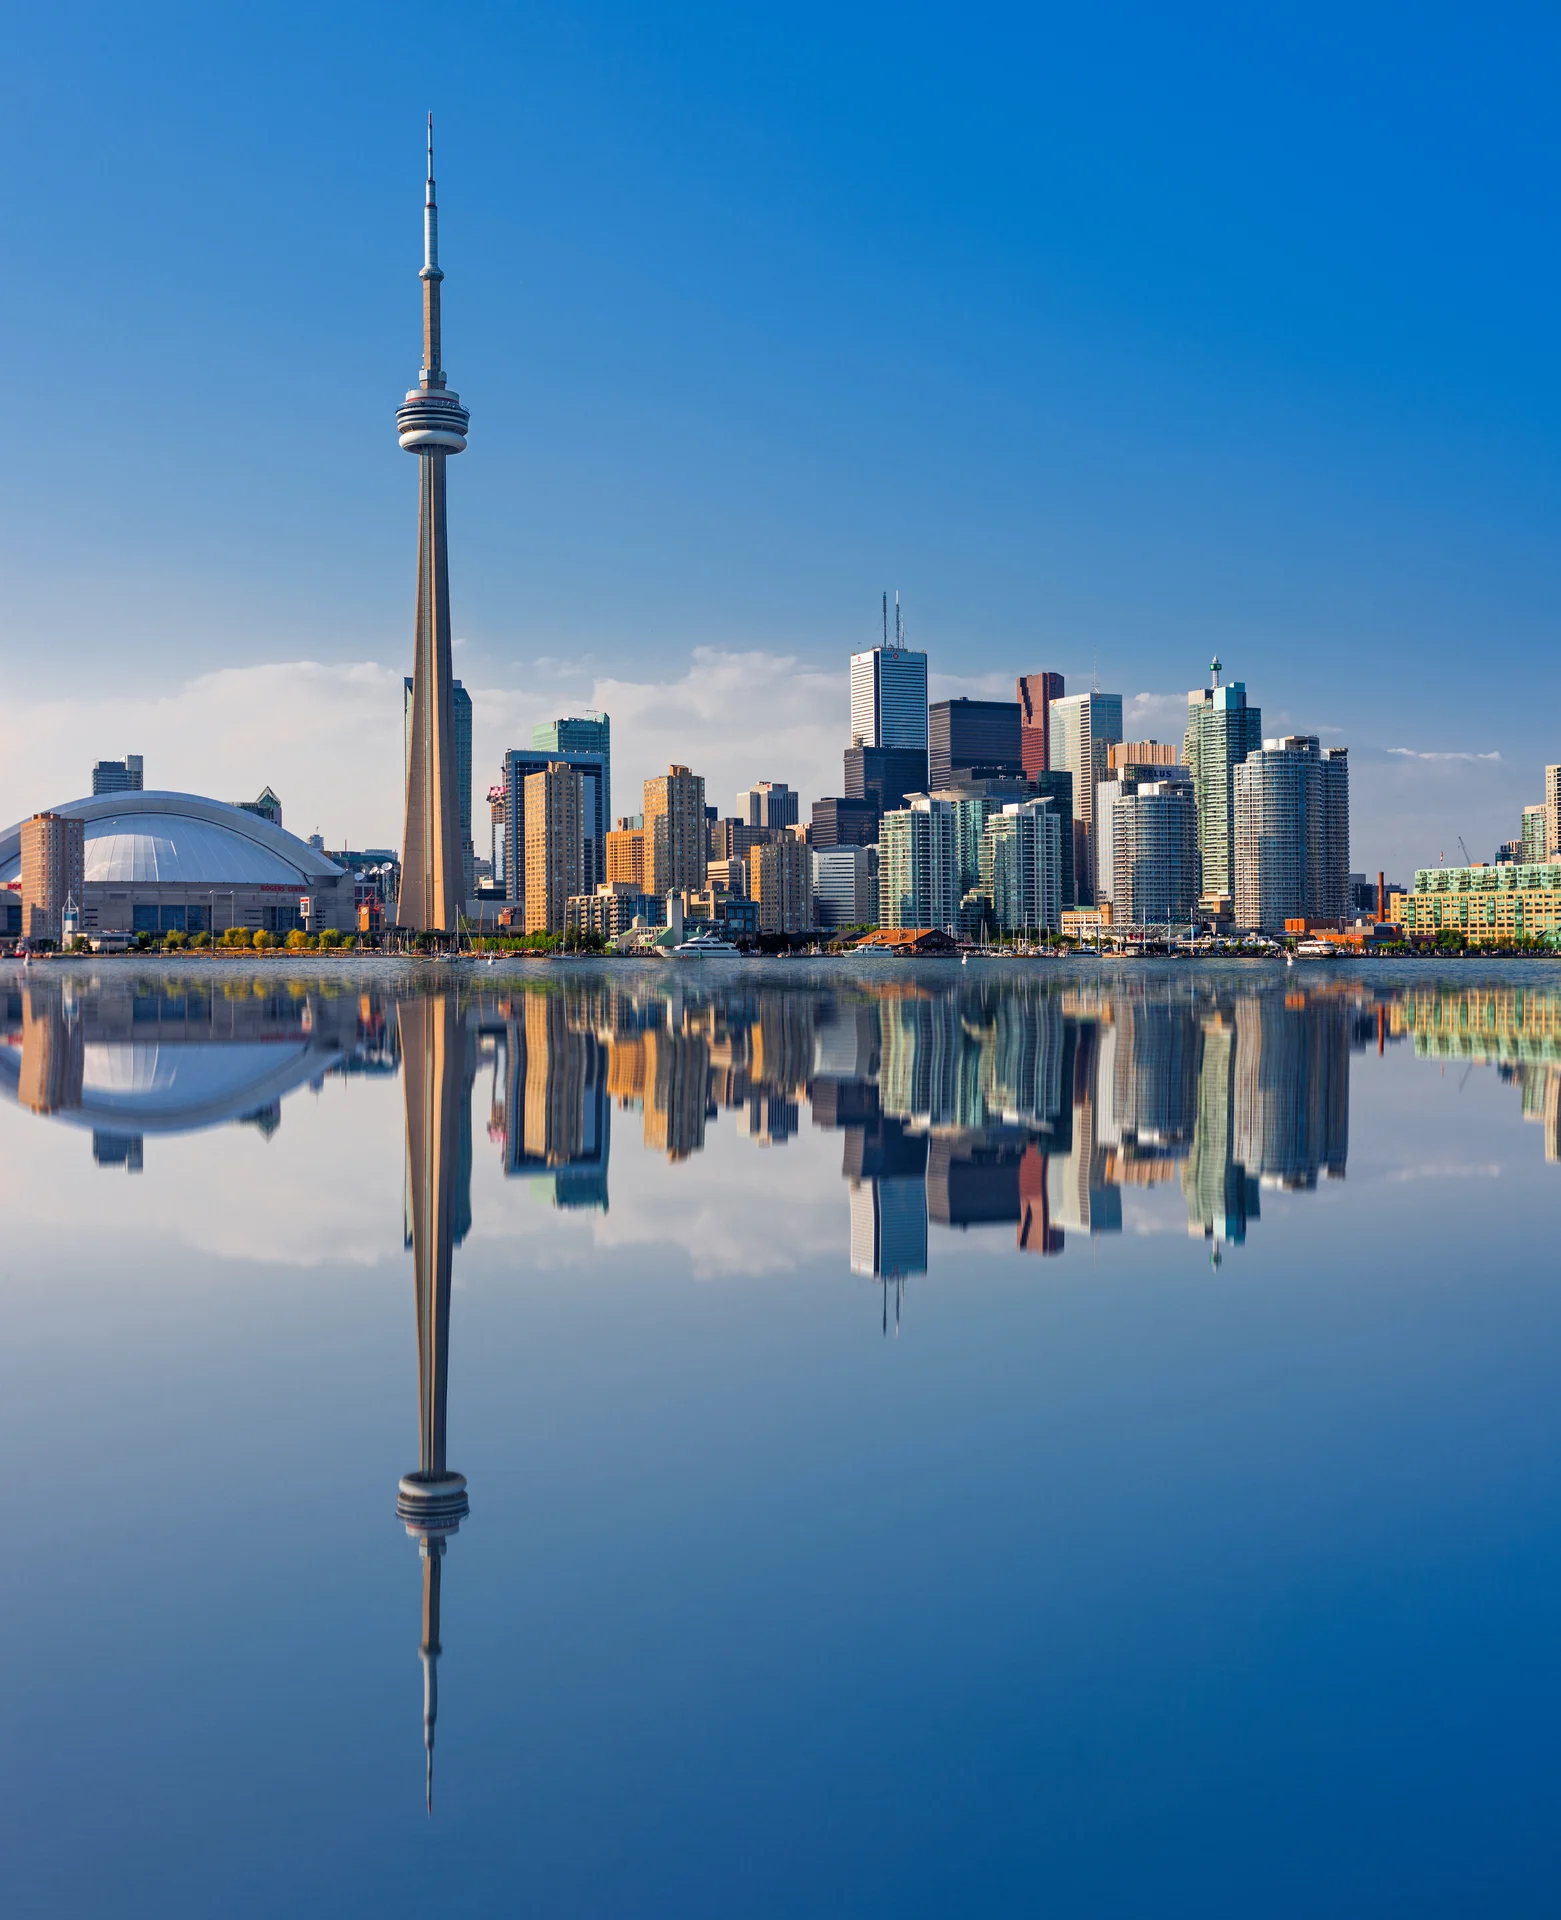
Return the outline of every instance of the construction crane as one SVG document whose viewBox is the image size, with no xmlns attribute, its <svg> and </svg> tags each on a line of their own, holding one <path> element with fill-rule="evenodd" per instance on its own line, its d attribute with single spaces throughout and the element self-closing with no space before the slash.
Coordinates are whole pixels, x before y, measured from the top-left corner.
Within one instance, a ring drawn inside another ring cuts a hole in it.
<svg viewBox="0 0 1561 1920">
<path fill-rule="evenodd" d="M 1458 843 L 1464 855 L 1465 865 L 1471 867 L 1475 864 L 1472 860 L 1468 847 L 1461 834 L 1458 837 Z"/>
</svg>

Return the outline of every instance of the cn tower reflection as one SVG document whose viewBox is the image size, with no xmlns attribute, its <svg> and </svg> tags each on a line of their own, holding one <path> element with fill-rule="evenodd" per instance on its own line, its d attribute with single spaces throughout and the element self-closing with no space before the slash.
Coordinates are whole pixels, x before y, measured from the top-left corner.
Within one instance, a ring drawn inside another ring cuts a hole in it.
<svg viewBox="0 0 1561 1920">
<path fill-rule="evenodd" d="M 427 1806 L 432 1811 L 433 1755 L 437 1714 L 442 1562 L 447 1542 L 468 1512 L 465 1477 L 449 1469 L 446 1456 L 446 1420 L 451 1274 L 460 1153 L 462 1101 L 469 1098 L 465 1029 L 455 997 L 442 995 L 398 1006 L 407 1131 L 408 1178 L 414 1269 L 419 1376 L 419 1466 L 400 1480 L 396 1512 L 418 1543 L 424 1572 L 421 1653 L 424 1672 L 424 1730 Z"/>
</svg>

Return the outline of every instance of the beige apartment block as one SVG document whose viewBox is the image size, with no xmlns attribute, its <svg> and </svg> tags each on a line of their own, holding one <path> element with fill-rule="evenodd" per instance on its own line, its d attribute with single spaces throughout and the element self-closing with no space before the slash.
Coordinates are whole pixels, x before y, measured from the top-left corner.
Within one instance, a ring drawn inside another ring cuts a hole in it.
<svg viewBox="0 0 1561 1920">
<path fill-rule="evenodd" d="M 60 939 L 63 913 L 68 901 L 80 908 L 84 892 L 84 821 L 54 812 L 41 812 L 24 823 L 21 829 L 21 892 L 23 937 L 31 941 Z"/>
<path fill-rule="evenodd" d="M 647 891 L 663 898 L 671 890 L 700 890 L 706 885 L 707 847 L 704 779 L 680 764 L 672 764 L 667 774 L 644 781 L 644 825 L 647 863 L 650 869 Z"/>
<path fill-rule="evenodd" d="M 525 925 L 527 933 L 565 931 L 569 898 L 581 895 L 584 883 L 584 780 L 579 768 L 563 762 L 550 762 L 546 768 L 527 776 L 524 785 L 525 846 Z"/>
</svg>

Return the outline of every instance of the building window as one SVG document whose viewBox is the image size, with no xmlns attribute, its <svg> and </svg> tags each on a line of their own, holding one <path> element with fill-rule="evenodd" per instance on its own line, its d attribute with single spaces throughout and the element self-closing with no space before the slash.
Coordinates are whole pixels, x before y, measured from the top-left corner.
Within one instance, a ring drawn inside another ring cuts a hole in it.
<svg viewBox="0 0 1561 1920">
<path fill-rule="evenodd" d="M 132 931 L 138 934 L 144 932 L 154 935 L 158 930 L 158 907 L 154 904 L 138 904 L 132 907 Z"/>
<path fill-rule="evenodd" d="M 178 906 L 162 905 L 159 910 L 159 931 L 164 932 L 175 931 L 184 932 L 186 928 L 186 910 L 182 905 Z"/>
</svg>

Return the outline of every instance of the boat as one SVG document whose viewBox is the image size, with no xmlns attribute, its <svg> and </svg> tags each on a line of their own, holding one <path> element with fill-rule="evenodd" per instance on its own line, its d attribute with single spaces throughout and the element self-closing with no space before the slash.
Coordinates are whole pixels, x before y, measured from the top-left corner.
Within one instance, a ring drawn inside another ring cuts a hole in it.
<svg viewBox="0 0 1561 1920">
<path fill-rule="evenodd" d="M 716 933 L 705 931 L 696 934 L 670 949 L 674 957 L 690 959 L 738 957 L 741 951 L 735 944 Z"/>
</svg>

